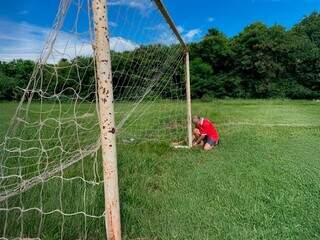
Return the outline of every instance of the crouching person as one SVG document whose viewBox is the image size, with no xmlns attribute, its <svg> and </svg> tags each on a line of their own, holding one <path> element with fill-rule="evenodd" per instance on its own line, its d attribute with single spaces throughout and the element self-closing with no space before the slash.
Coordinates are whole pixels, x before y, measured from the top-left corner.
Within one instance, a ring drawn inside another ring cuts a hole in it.
<svg viewBox="0 0 320 240">
<path fill-rule="evenodd" d="M 215 146 L 219 144 L 219 134 L 216 128 L 212 122 L 208 119 L 204 118 L 200 118 L 200 117 L 196 115 L 197 116 L 193 116 L 192 120 L 193 124 L 194 122 L 195 128 L 193 132 L 194 137 L 193 144 L 194 147 L 199 146 L 203 147 L 204 150 L 208 151 L 215 147 Z"/>
</svg>

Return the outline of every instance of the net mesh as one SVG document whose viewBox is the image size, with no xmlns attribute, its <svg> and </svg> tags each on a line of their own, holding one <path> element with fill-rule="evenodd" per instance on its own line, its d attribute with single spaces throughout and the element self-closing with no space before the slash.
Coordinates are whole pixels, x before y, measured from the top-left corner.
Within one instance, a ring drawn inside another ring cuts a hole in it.
<svg viewBox="0 0 320 240">
<path fill-rule="evenodd" d="M 24 94 L 0 147 L 0 239 L 21 239 L 25 238 L 44 239 L 92 239 L 105 238 L 104 221 L 104 201 L 100 145 L 99 121 L 97 111 L 98 106 L 97 101 L 94 50 L 94 41 L 91 0 L 61 0 L 54 23 L 27 87 L 21 90 Z M 130 144 L 138 144 L 142 142 L 180 142 L 185 140 L 186 132 L 186 119 L 183 59 L 184 55 L 183 46 L 179 44 L 153 1 L 145 0 L 110 0 L 108 4 L 109 25 L 117 131 L 117 141 L 120 151 Z"/>
</svg>

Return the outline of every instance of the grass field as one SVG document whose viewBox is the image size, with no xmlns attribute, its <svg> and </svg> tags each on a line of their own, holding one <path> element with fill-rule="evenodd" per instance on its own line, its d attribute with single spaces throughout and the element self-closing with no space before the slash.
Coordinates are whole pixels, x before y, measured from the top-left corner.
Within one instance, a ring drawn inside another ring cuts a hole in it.
<svg viewBox="0 0 320 240">
<path fill-rule="evenodd" d="M 170 147 L 170 142 L 154 143 L 141 143 L 130 145 L 119 144 L 118 150 L 122 227 L 124 239 L 320 239 L 320 103 L 313 101 L 259 100 L 218 100 L 211 102 L 193 102 L 193 112 L 209 117 L 216 123 L 221 135 L 221 145 L 209 153 L 198 150 L 174 149 Z M 71 239 L 100 239 L 104 237 L 104 226 L 103 217 L 93 218 L 79 214 L 70 216 L 54 210 L 59 209 L 65 213 L 84 211 L 88 214 L 98 216 L 104 211 L 102 185 L 94 185 L 77 180 L 71 181 L 63 181 L 58 178 L 33 188 L 17 197 L 10 198 L 6 203 L 0 203 L 0 236 L 13 237 L 30 237 L 39 236 L 43 239 Z M 65 172 L 65 177 L 83 176 L 87 179 L 101 180 L 101 168 L 91 173 L 92 163 L 83 161 Z M 14 103 L 0 103 L 0 135 L 2 140 L 16 106 Z M 25 211 L 21 215 L 21 209 L 30 209 Z M 6 223 L 6 234 L 3 230 Z M 20 205 L 20 209 L 13 208 Z"/>
</svg>

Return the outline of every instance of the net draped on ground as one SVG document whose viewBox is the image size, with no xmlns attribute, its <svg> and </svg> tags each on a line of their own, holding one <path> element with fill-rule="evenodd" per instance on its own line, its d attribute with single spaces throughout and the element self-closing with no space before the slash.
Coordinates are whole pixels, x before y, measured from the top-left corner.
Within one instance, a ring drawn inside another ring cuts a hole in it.
<svg viewBox="0 0 320 240">
<path fill-rule="evenodd" d="M 51 239 L 97 238 L 104 234 L 103 183 L 101 169 L 99 119 L 97 113 L 98 106 L 96 90 L 97 86 L 95 73 L 93 21 L 91 1 L 79 0 L 61 0 L 53 27 L 48 36 L 27 88 L 19 89 L 25 93 L 19 104 L 3 142 L 0 146 L 0 235 L 1 239 L 22 238 L 42 238 L 47 236 Z M 117 129 L 117 143 L 120 150 L 129 144 L 183 141 L 186 137 L 186 119 L 184 69 L 184 47 L 180 45 L 153 1 L 145 0 L 124 1 L 120 0 L 108 0 L 108 7 L 110 39 Z"/>
</svg>

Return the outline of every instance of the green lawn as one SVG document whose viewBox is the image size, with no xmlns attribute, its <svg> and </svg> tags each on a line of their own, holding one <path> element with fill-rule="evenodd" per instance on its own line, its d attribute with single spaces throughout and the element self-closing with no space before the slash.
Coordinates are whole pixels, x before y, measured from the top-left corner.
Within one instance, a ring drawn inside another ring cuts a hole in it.
<svg viewBox="0 0 320 240">
<path fill-rule="evenodd" d="M 118 151 L 122 227 L 123 239 L 320 239 L 320 233 L 320 103 L 315 101 L 249 100 L 218 100 L 213 102 L 193 102 L 193 112 L 209 117 L 216 123 L 221 135 L 221 145 L 209 153 L 198 150 L 174 149 L 170 147 L 170 141 L 175 140 L 172 136 L 166 141 L 147 143 L 139 140 L 134 144 L 118 144 Z M 103 206 L 103 189 L 101 182 L 100 151 L 95 158 L 90 156 L 64 172 L 65 179 L 54 178 L 35 187 L 0 204 L 0 236 L 12 237 L 39 237 L 46 239 L 76 239 L 100 239 L 104 237 Z M 10 118 L 15 111 L 16 103 L 0 103 L 0 135 L 4 137 Z M 162 121 L 166 121 L 169 112 L 185 106 L 175 103 L 166 103 L 166 109 L 159 103 L 155 103 L 153 107 L 161 114 Z M 148 123 L 153 116 L 151 112 L 144 120 Z M 171 127 L 162 132 L 161 141 Z M 86 218 L 81 212 L 88 214 Z M 97 136 L 87 136 L 92 139 Z M 100 217 L 94 219 L 91 215 Z M 9 184 L 3 180 L 2 184 Z M 96 131 L 91 132 L 96 135 Z"/>
</svg>

